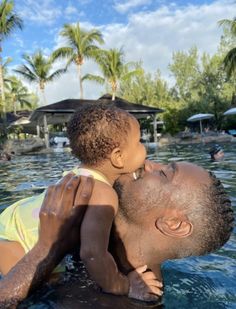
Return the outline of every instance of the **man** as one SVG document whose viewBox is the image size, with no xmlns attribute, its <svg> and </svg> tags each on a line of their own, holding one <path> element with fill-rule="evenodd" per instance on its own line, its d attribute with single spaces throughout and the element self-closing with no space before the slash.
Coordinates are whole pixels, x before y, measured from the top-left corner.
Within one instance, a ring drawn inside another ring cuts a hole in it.
<svg viewBox="0 0 236 309">
<path fill-rule="evenodd" d="M 220 248 L 229 238 L 233 228 L 234 219 L 231 204 L 220 181 L 201 167 L 188 163 L 174 163 L 167 165 L 158 164 L 147 162 L 144 170 L 135 181 L 130 175 L 122 176 L 116 186 L 120 196 L 120 209 L 115 221 L 114 228 L 111 239 L 111 251 L 120 269 L 125 273 L 144 264 L 154 271 L 157 277 L 161 279 L 160 265 L 164 260 L 180 258 L 191 255 L 202 255 Z M 53 256 L 45 254 L 44 260 L 33 253 L 34 247 L 28 254 L 28 259 L 18 263 L 5 279 L 14 286 L 14 281 L 19 283 L 20 272 L 24 265 L 31 265 L 31 259 L 35 265 L 39 264 L 39 268 L 44 267 L 44 272 L 39 273 L 36 282 L 42 280 L 54 267 L 59 258 L 68 251 L 63 246 L 59 251 L 53 249 L 52 243 L 46 241 L 47 252 L 54 252 Z M 30 283 L 34 278 L 34 274 L 27 270 L 29 273 L 20 285 L 19 291 L 23 285 L 24 292 L 18 298 L 16 289 L 15 299 L 20 300 L 29 292 Z M 63 188 L 56 190 L 52 200 L 44 201 L 44 206 L 53 202 L 53 211 L 54 215 L 62 205 L 58 196 Z M 46 239 L 47 230 L 50 231 L 51 226 L 44 226 L 45 231 L 44 235 L 39 234 L 39 239 Z M 9 302 L 2 290 L 3 283 L 0 287 L 0 300 L 4 299 Z M 73 223 L 69 222 L 72 230 Z M 54 244 L 56 239 L 61 237 L 54 237 Z M 41 230 L 42 228 L 42 215 L 41 217 Z M 65 227 L 65 222 L 61 219 Z"/>
<path fill-rule="evenodd" d="M 216 144 L 217 145 L 215 145 L 210 149 L 209 153 L 211 157 L 211 160 L 214 161 L 219 161 L 223 160 L 224 156 L 224 152 L 222 147 Z"/>
<path fill-rule="evenodd" d="M 121 176 L 116 188 L 120 198 L 120 210 L 115 221 L 116 234 L 123 241 L 115 244 L 112 254 L 120 261 L 119 265 L 124 272 L 132 268 L 145 262 L 148 266 L 157 276 L 161 280 L 160 266 L 165 260 L 181 258 L 193 255 L 203 255 L 211 252 L 221 247 L 229 238 L 234 226 L 234 217 L 230 201 L 220 181 L 212 174 L 200 167 L 186 162 L 178 163 L 173 163 L 166 165 L 148 162 L 145 171 L 136 182 L 129 176 Z M 120 254 L 122 247 L 126 249 L 126 254 Z"/>
</svg>

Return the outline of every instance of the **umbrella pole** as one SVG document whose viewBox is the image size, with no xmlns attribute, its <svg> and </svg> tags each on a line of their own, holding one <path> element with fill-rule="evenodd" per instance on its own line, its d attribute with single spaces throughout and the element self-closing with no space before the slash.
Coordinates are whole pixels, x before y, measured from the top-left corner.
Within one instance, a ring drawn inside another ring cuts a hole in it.
<svg viewBox="0 0 236 309">
<path fill-rule="evenodd" d="M 202 137 L 202 121 L 200 119 L 200 133 Z"/>
</svg>

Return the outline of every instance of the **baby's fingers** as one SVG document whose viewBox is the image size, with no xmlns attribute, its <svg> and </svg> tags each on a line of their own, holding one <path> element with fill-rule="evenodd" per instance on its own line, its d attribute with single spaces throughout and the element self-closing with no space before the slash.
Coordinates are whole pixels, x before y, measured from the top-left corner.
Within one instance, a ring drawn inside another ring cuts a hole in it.
<svg viewBox="0 0 236 309">
<path fill-rule="evenodd" d="M 155 274 L 151 271 L 146 271 L 145 273 L 141 274 L 142 278 L 144 278 L 146 280 L 153 279 L 157 280 L 157 278 Z"/>
<path fill-rule="evenodd" d="M 148 292 L 151 293 L 156 294 L 154 295 L 162 296 L 163 294 L 163 292 L 161 288 L 155 285 L 155 281 L 153 285 L 149 283 L 148 286 Z"/>
<path fill-rule="evenodd" d="M 160 298 L 158 297 L 160 296 L 156 295 L 149 293 L 148 293 L 144 295 L 139 299 L 143 301 L 147 301 L 150 302 L 148 301 L 154 302 L 155 300 L 155 302 Z"/>
<path fill-rule="evenodd" d="M 163 286 L 163 283 L 157 280 L 156 278 L 152 279 L 144 279 L 143 277 L 143 279 L 147 286 L 148 284 L 148 286 L 151 285 L 156 286 L 160 288 L 164 287 Z"/>
</svg>

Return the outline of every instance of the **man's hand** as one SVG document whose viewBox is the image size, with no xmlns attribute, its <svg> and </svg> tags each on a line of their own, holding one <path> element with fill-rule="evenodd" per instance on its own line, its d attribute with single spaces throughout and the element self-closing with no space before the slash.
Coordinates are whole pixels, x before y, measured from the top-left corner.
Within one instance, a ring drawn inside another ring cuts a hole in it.
<svg viewBox="0 0 236 309">
<path fill-rule="evenodd" d="M 62 257 L 66 254 L 71 245 L 78 241 L 79 237 L 79 230 L 81 222 L 92 192 L 93 186 L 93 178 L 78 177 L 70 173 L 57 184 L 49 187 L 46 194 L 40 213 L 40 225 L 39 240 L 35 246 L 16 264 L 0 282 L 0 308 L 15 308 L 17 304 L 25 298 L 31 290 L 44 281 L 53 270 Z"/>
<path fill-rule="evenodd" d="M 94 182 L 91 177 L 76 176 L 72 173 L 69 173 L 57 184 L 48 187 L 39 215 L 40 219 L 40 227 L 38 244 L 45 247 L 50 248 L 57 243 L 62 254 L 64 254 L 75 245 L 77 244 L 80 238 L 80 226 L 88 203 L 92 193 Z"/>
<path fill-rule="evenodd" d="M 163 292 L 162 290 L 163 284 L 157 280 L 157 279 L 154 273 L 150 271 L 146 271 L 147 269 L 147 265 L 146 265 L 136 269 L 128 274 L 129 281 L 130 285 L 128 297 L 140 300 L 147 301 L 157 301 L 159 297 L 163 296 Z"/>
</svg>

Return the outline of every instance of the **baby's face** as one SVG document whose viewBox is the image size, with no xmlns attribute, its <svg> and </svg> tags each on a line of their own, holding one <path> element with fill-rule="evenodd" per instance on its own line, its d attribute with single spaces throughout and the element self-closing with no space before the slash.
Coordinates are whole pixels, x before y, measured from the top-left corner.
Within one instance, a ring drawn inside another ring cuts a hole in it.
<svg viewBox="0 0 236 309">
<path fill-rule="evenodd" d="M 143 166 L 146 156 L 146 151 L 145 147 L 140 141 L 140 127 L 138 122 L 134 117 L 130 118 L 130 130 L 126 139 L 126 143 L 125 143 L 123 151 L 124 165 L 124 172 L 126 173 L 130 173 L 134 172 L 142 166 Z"/>
</svg>

